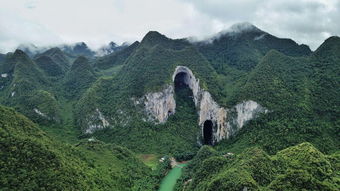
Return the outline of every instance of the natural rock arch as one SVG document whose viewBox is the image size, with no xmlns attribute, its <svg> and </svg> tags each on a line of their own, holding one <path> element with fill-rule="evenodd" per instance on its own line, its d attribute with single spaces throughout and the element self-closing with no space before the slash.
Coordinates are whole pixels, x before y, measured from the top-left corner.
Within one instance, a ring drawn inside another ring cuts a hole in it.
<svg viewBox="0 0 340 191">
<path fill-rule="evenodd" d="M 203 129 L 203 144 L 206 145 L 213 145 L 213 122 L 211 120 L 207 120 L 204 122 Z"/>
<path fill-rule="evenodd" d="M 178 72 L 180 73 L 176 74 L 174 81 L 175 90 L 179 88 L 188 87 L 189 85 L 190 76 L 185 72 Z"/>
<path fill-rule="evenodd" d="M 182 66 L 177 66 L 174 73 L 173 74 L 172 79 L 175 85 L 176 85 L 176 76 L 178 79 L 179 75 L 181 76 L 184 83 L 192 90 L 194 102 L 196 107 L 198 106 L 199 100 L 200 87 L 199 86 L 199 80 L 195 78 L 194 74 L 192 72 L 188 67 Z"/>
<path fill-rule="evenodd" d="M 209 144 L 214 144 L 225 138 L 227 139 L 237 131 L 243 127 L 246 122 L 256 117 L 256 113 L 265 113 L 269 111 L 257 103 L 251 100 L 241 102 L 232 108 L 226 108 L 219 106 L 208 91 L 200 88 L 200 83 L 199 79 L 195 77 L 192 71 L 187 66 L 177 66 L 172 76 L 172 80 L 173 84 L 169 84 L 161 91 L 146 94 L 144 98 L 144 106 L 149 119 L 154 121 L 157 123 L 165 123 L 169 116 L 174 114 L 176 111 L 176 102 L 174 98 L 176 84 L 188 86 L 192 91 L 192 95 L 199 117 L 198 124 L 201 129 L 201 143 L 204 143 L 204 136 L 206 136 L 205 140 Z M 205 123 L 211 123 L 213 124 L 211 130 L 209 126 L 207 129 L 205 134 L 204 131 Z M 211 132 L 211 141 L 209 137 L 210 137 L 210 132 Z"/>
</svg>

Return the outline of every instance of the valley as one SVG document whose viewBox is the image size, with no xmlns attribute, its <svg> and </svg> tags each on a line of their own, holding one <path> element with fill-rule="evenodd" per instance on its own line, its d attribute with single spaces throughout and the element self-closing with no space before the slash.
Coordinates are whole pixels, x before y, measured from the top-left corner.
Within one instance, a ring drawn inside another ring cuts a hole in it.
<svg viewBox="0 0 340 191">
<path fill-rule="evenodd" d="M 44 48 L 37 52 L 24 47 L 1 55 L 0 64 L 0 167 L 0 189 L 7 190 L 171 190 L 178 191 L 211 190 L 338 190 L 340 177 L 340 133 L 340 102 L 340 37 L 329 37 L 314 52 L 306 45 L 300 45 L 290 39 L 276 37 L 248 23 L 234 25 L 231 29 L 206 41 L 191 41 L 187 39 L 171 39 L 156 31 L 150 31 L 140 41 L 120 46 L 110 43 L 112 49 L 102 49 L 97 54 L 84 43 Z M 173 159 L 180 163 L 174 167 L 170 164 Z"/>
</svg>

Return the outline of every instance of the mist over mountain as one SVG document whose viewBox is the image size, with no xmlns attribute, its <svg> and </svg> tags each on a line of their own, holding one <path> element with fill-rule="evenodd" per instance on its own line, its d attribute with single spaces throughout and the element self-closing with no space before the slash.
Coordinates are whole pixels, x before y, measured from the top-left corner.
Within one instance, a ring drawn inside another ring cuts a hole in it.
<svg viewBox="0 0 340 191">
<path fill-rule="evenodd" d="M 339 164 L 340 158 L 339 122 L 340 108 L 340 38 L 336 36 L 328 37 L 314 52 L 308 46 L 287 38 L 277 37 L 249 23 L 239 23 L 206 39 L 196 40 L 189 38 L 173 39 L 157 31 L 149 31 L 138 42 L 118 44 L 111 42 L 94 51 L 84 42 L 46 47 L 37 47 L 33 45 L 23 45 L 13 52 L 0 55 L 0 157 L 1 169 L 0 187 L 6 190 L 159 190 L 170 184 L 173 190 L 338 190 L 340 174 Z M 178 177 L 169 183 L 168 177 L 178 172 Z"/>
</svg>

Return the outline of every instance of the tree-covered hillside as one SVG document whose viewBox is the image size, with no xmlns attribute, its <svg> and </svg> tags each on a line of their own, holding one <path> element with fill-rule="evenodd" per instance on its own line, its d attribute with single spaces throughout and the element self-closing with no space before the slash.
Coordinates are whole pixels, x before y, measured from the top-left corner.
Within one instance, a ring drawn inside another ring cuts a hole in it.
<svg viewBox="0 0 340 191">
<path fill-rule="evenodd" d="M 135 157 L 132 152 L 120 146 L 110 145 L 94 140 L 85 140 L 74 146 L 69 145 L 57 140 L 51 138 L 38 128 L 38 126 L 25 117 L 11 109 L 0 106 L 0 149 L 1 147 L 0 161 L 1 167 L 0 172 L 1 176 L 0 181 L 0 186 L 2 190 L 154 190 L 155 180 L 151 174 L 151 170 Z"/>
<path fill-rule="evenodd" d="M 337 153 L 330 155 L 325 155 L 318 150 L 309 143 L 305 142 L 298 145 L 281 150 L 276 154 L 271 156 L 259 148 L 255 147 L 248 148 L 242 153 L 236 155 L 232 153 L 221 153 L 207 146 L 202 147 L 194 158 L 190 161 L 188 166 L 184 170 L 184 174 L 177 184 L 176 190 L 207 190 L 211 191 L 218 190 L 233 190 L 237 191 L 242 190 L 308 190 L 338 190 L 339 186 L 339 170 L 340 155 Z"/>
<path fill-rule="evenodd" d="M 142 156 L 153 156 L 155 160 L 152 165 L 157 166 L 158 157 L 169 155 L 189 159 L 197 153 L 186 169 L 178 187 L 187 190 L 223 190 L 227 188 L 259 190 L 335 190 L 339 185 L 338 153 L 340 146 L 340 109 L 340 37 L 329 37 L 316 51 L 311 51 L 308 46 L 298 44 L 292 40 L 275 37 L 249 24 L 246 28 L 238 28 L 223 32 L 207 41 L 193 42 L 187 39 L 171 39 L 155 31 L 149 31 L 142 40 L 103 56 L 96 57 L 86 44 L 80 43 L 75 46 L 55 47 L 29 57 L 22 49 L 0 56 L 0 104 L 14 109 L 0 107 L 1 141 L 1 161 L 6 168 L 1 169 L 1 184 L 10 189 L 20 189 L 32 182 L 32 189 L 42 186 L 47 189 L 86 190 L 105 190 L 110 187 L 119 190 L 152 190 L 158 186 L 160 178 L 166 174 L 169 164 L 163 163 L 152 171 L 134 157 L 133 151 Z M 233 120 L 235 105 L 251 100 L 262 106 L 265 111 L 246 123 L 237 133 L 215 144 L 214 148 L 202 146 L 202 135 L 203 127 L 199 126 L 200 107 L 194 103 L 192 90 L 188 87 L 177 89 L 173 75 L 177 66 L 185 66 L 191 70 L 195 78 L 199 80 L 200 94 L 210 92 L 213 102 L 208 103 L 227 113 L 223 120 Z M 158 123 L 146 110 L 146 96 L 156 92 L 156 101 L 168 87 L 173 88 L 173 98 L 176 106 L 175 110 L 164 110 L 169 115 L 165 123 Z M 20 166 L 21 171 L 15 171 L 16 165 Z"/>
<path fill-rule="evenodd" d="M 237 150 L 245 148 L 255 144 L 260 146 L 270 153 L 276 153 L 277 151 L 304 141 L 312 142 L 319 149 L 324 152 L 332 152 L 338 150 L 340 145 L 338 140 L 339 132 L 339 96 L 339 73 L 340 69 L 338 52 L 340 45 L 339 37 L 332 37 L 324 42 L 319 49 L 314 52 L 311 56 L 302 58 L 290 57 L 276 51 L 270 51 L 250 73 L 244 83 L 240 87 L 234 97 L 234 101 L 248 99 L 255 100 L 271 110 L 269 114 L 251 122 L 236 137 L 221 144 L 221 148 Z M 321 55 L 323 51 L 329 51 L 329 53 Z"/>
</svg>

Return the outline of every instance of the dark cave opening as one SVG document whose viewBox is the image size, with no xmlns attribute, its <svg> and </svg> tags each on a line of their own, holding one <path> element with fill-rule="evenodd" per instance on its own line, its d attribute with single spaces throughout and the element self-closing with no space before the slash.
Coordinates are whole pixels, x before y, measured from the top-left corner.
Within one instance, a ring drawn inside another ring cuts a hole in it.
<svg viewBox="0 0 340 191">
<path fill-rule="evenodd" d="M 189 104 L 191 104 L 192 98 L 193 93 L 188 84 L 189 80 L 189 74 L 185 72 L 178 72 L 180 73 L 176 74 L 174 81 L 174 85 L 176 96 L 176 102 L 178 106 L 183 106 Z"/>
<path fill-rule="evenodd" d="M 188 77 L 189 77 L 187 73 L 183 72 L 178 73 L 175 77 L 174 83 L 175 85 L 175 90 L 178 89 L 186 88 L 190 87 L 188 85 Z"/>
<path fill-rule="evenodd" d="M 213 141 L 212 138 L 213 138 L 212 134 L 213 136 L 213 124 L 211 120 L 207 120 L 204 122 L 203 129 L 203 144 L 206 145 L 212 145 Z"/>
<path fill-rule="evenodd" d="M 176 110 L 175 108 L 173 119 L 178 121 L 179 122 L 177 123 L 182 125 L 179 125 L 184 127 L 182 121 L 190 121 L 193 123 L 191 125 L 195 127 L 199 131 L 197 124 L 197 113 L 194 101 L 193 100 L 193 93 L 188 84 L 188 83 L 190 79 L 190 75 L 188 73 L 184 72 L 180 72 L 175 75 L 175 76 L 173 84 L 174 86 L 175 94 Z M 187 126 L 186 129 L 187 128 L 191 128 Z"/>
</svg>

